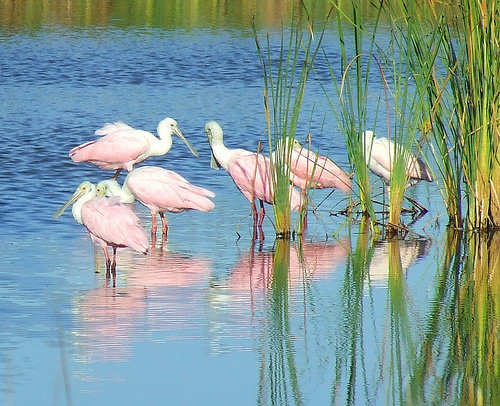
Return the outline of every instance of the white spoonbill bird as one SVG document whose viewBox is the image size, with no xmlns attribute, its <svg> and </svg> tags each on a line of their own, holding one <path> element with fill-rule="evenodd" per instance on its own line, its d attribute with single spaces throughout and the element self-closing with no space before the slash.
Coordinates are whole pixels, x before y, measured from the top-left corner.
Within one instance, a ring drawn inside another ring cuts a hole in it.
<svg viewBox="0 0 500 406">
<path fill-rule="evenodd" d="M 337 189 L 348 195 L 352 192 L 352 183 L 349 175 L 328 158 L 324 156 L 319 155 L 304 147 L 294 138 L 291 151 L 284 151 L 285 157 L 285 161 L 290 169 L 290 177 L 293 184 L 301 189 L 304 195 L 306 189 L 319 189 L 332 188 Z M 288 143 L 288 138 L 285 144 L 285 149 Z"/>
<path fill-rule="evenodd" d="M 116 275 L 116 252 L 117 248 L 129 247 L 146 255 L 149 248 L 147 233 L 139 223 L 139 219 L 128 206 L 121 203 L 115 198 L 102 198 L 96 197 L 96 185 L 86 181 L 79 185 L 71 198 L 53 215 L 54 219 L 61 215 L 69 205 L 73 204 L 72 211 L 73 216 L 78 223 L 84 225 L 87 229 L 94 244 L 98 244 L 102 247 L 106 260 L 106 277 L 108 280 L 111 270 L 114 286 Z M 111 260 L 106 246 L 111 246 L 113 250 L 113 260 Z"/>
<path fill-rule="evenodd" d="M 105 180 L 98 183 L 97 188 L 97 196 L 118 196 L 122 203 L 133 203 L 136 199 L 150 210 L 152 218 L 152 236 L 155 240 L 157 226 L 155 214 L 159 214 L 162 222 L 162 241 L 167 237 L 168 226 L 163 212 L 177 213 L 189 210 L 198 210 L 204 212 L 212 210 L 216 205 L 209 199 L 216 197 L 214 192 L 192 184 L 176 172 L 153 166 L 145 166 L 133 170 L 128 174 L 122 187 L 114 180 Z"/>
<path fill-rule="evenodd" d="M 121 122 L 109 123 L 94 133 L 102 138 L 82 144 L 72 149 L 69 155 L 74 162 L 88 162 L 107 170 L 116 170 L 114 177 L 115 180 L 122 169 L 130 172 L 135 164 L 139 163 L 151 156 L 159 156 L 167 154 L 172 146 L 172 134 L 176 135 L 184 141 L 195 157 L 199 156 L 198 152 L 193 148 L 184 136 L 175 120 L 171 118 L 166 118 L 158 123 L 157 131 L 159 138 L 147 131 L 135 129 L 128 125 Z"/>
<path fill-rule="evenodd" d="M 262 154 L 255 153 L 242 149 L 230 149 L 225 146 L 223 140 L 223 131 L 219 124 L 214 121 L 210 121 L 205 125 L 205 129 L 211 149 L 212 154 L 211 159 L 211 165 L 212 169 L 218 169 L 222 167 L 226 170 L 233 180 L 236 186 L 240 191 L 250 202 L 252 207 L 254 223 L 254 231 L 258 225 L 261 229 L 265 214 L 264 203 L 272 204 L 274 200 L 274 193 L 273 184 L 270 173 L 270 160 Z M 301 203 L 301 197 L 299 192 L 290 186 L 290 197 L 291 209 L 295 211 L 299 210 Z M 258 199 L 260 203 L 260 220 L 255 203 L 255 199 Z"/>
<path fill-rule="evenodd" d="M 380 177 L 388 184 L 392 174 L 395 156 L 400 146 L 387 138 L 383 137 L 376 137 L 372 130 L 368 130 L 363 133 L 363 138 L 362 142 L 364 143 L 366 164 L 373 173 Z M 413 180 L 408 187 L 422 180 L 432 182 L 434 179 L 428 166 L 423 160 L 406 151 L 406 174 L 409 180 Z"/>
</svg>

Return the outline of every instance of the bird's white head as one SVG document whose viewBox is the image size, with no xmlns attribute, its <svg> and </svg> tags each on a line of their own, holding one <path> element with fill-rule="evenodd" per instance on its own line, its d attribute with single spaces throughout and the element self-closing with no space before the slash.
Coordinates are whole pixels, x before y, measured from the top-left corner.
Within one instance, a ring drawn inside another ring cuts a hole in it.
<svg viewBox="0 0 500 406">
<path fill-rule="evenodd" d="M 78 202 L 78 206 L 75 210 L 75 206 L 72 211 L 75 219 L 78 223 L 82 224 L 81 215 L 81 206 L 86 202 L 90 200 L 96 196 L 96 189 L 95 185 L 87 181 L 84 181 L 78 186 L 73 195 L 53 216 L 53 220 L 57 218 L 72 204 Z"/>
<path fill-rule="evenodd" d="M 171 142 L 172 133 L 173 134 L 177 135 L 188 147 L 194 156 L 198 158 L 199 154 L 196 149 L 195 150 L 187 140 L 180 129 L 176 120 L 172 118 L 168 117 L 159 122 L 157 130 L 159 137 L 166 140 L 170 139 Z"/>
<path fill-rule="evenodd" d="M 211 149 L 211 169 L 219 169 L 221 166 L 215 157 L 214 152 L 214 147 L 217 147 L 217 145 L 223 145 L 223 131 L 219 124 L 215 121 L 211 121 L 205 124 L 205 130 Z"/>
<path fill-rule="evenodd" d="M 121 189 L 120 185 L 117 181 L 113 179 L 108 179 L 110 180 L 104 180 L 99 182 L 96 187 L 96 194 L 98 197 L 115 196 L 117 192 L 121 191 Z"/>
</svg>

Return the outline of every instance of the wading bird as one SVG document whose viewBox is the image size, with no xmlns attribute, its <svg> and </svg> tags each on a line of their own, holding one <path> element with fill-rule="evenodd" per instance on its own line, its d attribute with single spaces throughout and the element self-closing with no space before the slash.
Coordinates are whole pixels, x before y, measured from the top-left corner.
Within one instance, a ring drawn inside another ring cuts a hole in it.
<svg viewBox="0 0 500 406">
<path fill-rule="evenodd" d="M 225 146 L 223 140 L 223 131 L 219 124 L 214 121 L 210 121 L 205 125 L 205 129 L 211 149 L 212 154 L 211 159 L 211 165 L 212 169 L 224 168 L 232 178 L 236 186 L 245 197 L 250 201 L 252 209 L 254 224 L 254 236 L 258 226 L 261 232 L 263 238 L 262 225 L 265 215 L 264 202 L 270 204 L 274 203 L 274 193 L 273 182 L 270 175 L 270 160 L 262 154 L 255 153 L 242 149 L 230 149 Z M 290 206 L 292 210 L 297 211 L 301 205 L 301 197 L 299 192 L 290 186 Z M 259 200 L 260 204 L 260 218 L 256 208 L 255 199 Z"/>
<path fill-rule="evenodd" d="M 319 189 L 332 188 L 337 189 L 348 195 L 352 192 L 352 183 L 349 175 L 328 158 L 317 154 L 305 148 L 294 138 L 291 151 L 285 150 L 285 161 L 290 169 L 290 177 L 293 184 L 301 189 L 304 196 L 306 189 Z"/>
<path fill-rule="evenodd" d="M 390 180 L 396 155 L 398 150 L 403 151 L 402 147 L 385 137 L 376 137 L 372 131 L 368 130 L 363 133 L 363 138 L 362 142 L 364 143 L 366 164 L 373 173 L 380 177 L 388 184 Z M 406 187 L 412 186 L 422 180 L 430 182 L 434 180 L 429 168 L 424 161 L 408 152 L 404 151 L 406 162 L 406 176 L 411 182 Z"/>
<path fill-rule="evenodd" d="M 424 161 L 409 152 L 404 150 L 402 146 L 385 137 L 376 137 L 373 131 L 368 130 L 363 133 L 363 137 L 362 141 L 364 146 L 366 163 L 369 169 L 375 174 L 383 179 L 389 192 L 389 185 L 395 160 L 395 155 L 400 151 L 405 154 L 406 166 L 406 178 L 410 181 L 406 186 L 406 188 L 410 187 L 422 180 L 432 182 L 434 179 L 428 166 Z M 409 197 L 404 196 L 423 213 L 427 212 L 427 209 Z"/>
<path fill-rule="evenodd" d="M 144 254 L 148 253 L 149 245 L 146 231 L 139 225 L 139 219 L 128 206 L 121 203 L 115 198 L 102 198 L 96 197 L 96 185 L 86 181 L 79 185 L 71 198 L 53 215 L 54 219 L 58 217 L 73 203 L 72 214 L 76 221 L 86 227 L 94 244 L 98 244 L 102 247 L 106 260 L 106 279 L 110 278 L 110 271 L 113 276 L 113 286 L 115 285 L 116 273 L 116 252 L 117 248 L 129 247 Z M 113 257 L 112 262 L 107 249 L 107 245 L 113 248 Z"/>
<path fill-rule="evenodd" d="M 189 210 L 198 210 L 204 212 L 212 210 L 216 205 L 209 199 L 216 197 L 214 192 L 192 184 L 176 172 L 153 166 L 145 166 L 133 170 L 128 174 L 122 187 L 114 180 L 104 180 L 97 184 L 97 196 L 118 196 L 122 203 L 133 203 L 136 199 L 150 210 L 152 218 L 152 231 L 153 247 L 155 244 L 157 227 L 156 214 L 159 214 L 162 222 L 162 243 L 167 238 L 168 226 L 163 212 L 177 213 Z"/>
<path fill-rule="evenodd" d="M 167 154 L 172 146 L 172 135 L 175 134 L 184 141 L 195 157 L 199 156 L 198 152 L 192 147 L 182 133 L 176 121 L 171 118 L 166 118 L 159 122 L 157 129 L 159 139 L 151 133 L 147 131 L 135 129 L 126 124 L 121 122 L 109 123 L 94 133 L 102 138 L 85 143 L 72 149 L 69 155 L 74 162 L 88 162 L 107 170 L 116 170 L 114 177 L 115 180 L 123 168 L 130 172 L 135 164 L 139 163 L 151 156 L 159 156 Z"/>
</svg>

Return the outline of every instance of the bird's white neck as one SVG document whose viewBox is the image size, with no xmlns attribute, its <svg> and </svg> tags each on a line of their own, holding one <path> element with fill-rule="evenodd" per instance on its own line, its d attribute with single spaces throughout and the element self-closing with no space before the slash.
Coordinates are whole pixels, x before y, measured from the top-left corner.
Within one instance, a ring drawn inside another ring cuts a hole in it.
<svg viewBox="0 0 500 406">
<path fill-rule="evenodd" d="M 222 166 L 226 171 L 228 167 L 229 162 L 236 150 L 227 148 L 224 144 L 222 140 L 213 139 L 211 145 L 212 151 L 215 158 L 221 167 Z"/>
<path fill-rule="evenodd" d="M 171 134 L 166 135 L 162 135 L 158 134 L 160 135 L 160 139 L 159 139 L 155 137 L 153 138 L 155 139 L 150 141 L 150 155 L 153 156 L 160 156 L 164 155 L 169 152 L 172 146 L 172 139 Z"/>
</svg>

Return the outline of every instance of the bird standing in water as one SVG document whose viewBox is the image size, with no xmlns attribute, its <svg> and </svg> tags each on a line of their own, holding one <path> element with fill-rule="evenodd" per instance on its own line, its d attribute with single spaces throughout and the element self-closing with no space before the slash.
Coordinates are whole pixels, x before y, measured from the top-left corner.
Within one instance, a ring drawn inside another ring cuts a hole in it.
<svg viewBox="0 0 500 406">
<path fill-rule="evenodd" d="M 427 164 L 422 160 L 409 152 L 404 150 L 402 146 L 385 137 L 376 137 L 373 131 L 368 130 L 362 133 L 362 142 L 364 146 L 366 164 L 372 172 L 383 179 L 389 192 L 389 186 L 397 153 L 403 153 L 406 164 L 406 176 L 409 181 L 405 188 L 410 187 L 423 180 L 429 182 L 433 182 L 434 178 Z M 427 212 L 427 209 L 409 197 L 404 196 L 423 213 Z"/>
<path fill-rule="evenodd" d="M 119 122 L 108 124 L 95 132 L 100 138 L 83 144 L 72 149 L 69 155 L 74 162 L 89 162 L 103 169 L 116 171 L 113 178 L 116 179 L 123 168 L 130 172 L 135 164 L 139 163 L 151 156 L 159 156 L 167 154 L 172 146 L 172 135 L 175 134 L 184 141 L 195 157 L 199 156 L 198 152 L 193 148 L 184 136 L 175 120 L 171 118 L 166 118 L 159 122 L 157 130 L 159 138 L 147 131 L 135 129 L 125 123 Z"/>
<path fill-rule="evenodd" d="M 58 217 L 73 203 L 72 214 L 76 221 L 86 227 L 94 244 L 98 244 L 102 247 L 106 260 L 106 280 L 109 280 L 110 272 L 113 276 L 113 287 L 116 282 L 116 254 L 117 248 L 129 247 L 144 254 L 148 252 L 149 244 L 146 232 L 139 223 L 139 219 L 128 206 L 121 203 L 115 198 L 102 198 L 96 197 L 96 186 L 86 180 L 80 184 L 70 199 L 53 215 L 54 219 Z M 113 250 L 113 259 L 111 260 L 107 249 L 109 245 Z"/>
<path fill-rule="evenodd" d="M 270 160 L 262 154 L 255 153 L 242 149 L 230 149 L 225 146 L 223 140 L 223 131 L 219 124 L 214 121 L 210 121 L 205 125 L 205 129 L 211 149 L 212 154 L 211 159 L 211 165 L 212 169 L 224 168 L 233 180 L 236 186 L 245 197 L 249 200 L 251 204 L 254 222 L 254 236 L 257 229 L 259 227 L 261 238 L 263 238 L 262 225 L 265 215 L 264 203 L 273 204 L 274 200 L 274 193 L 273 182 L 270 175 Z M 300 209 L 301 205 L 301 198 L 300 194 L 297 190 L 290 186 L 290 206 L 292 210 L 296 211 Z M 260 216 L 255 204 L 255 199 L 259 200 L 260 204 Z"/>
<path fill-rule="evenodd" d="M 384 137 L 376 137 L 372 131 L 368 130 L 363 133 L 363 143 L 365 150 L 365 154 L 366 164 L 372 172 L 383 179 L 387 185 L 390 181 L 396 156 L 399 151 L 403 151 L 403 147 Z M 406 186 L 409 187 L 417 183 L 422 180 L 432 182 L 434 179 L 428 166 L 423 160 L 408 152 L 404 151 L 406 163 L 406 176 L 411 182 Z"/>
<path fill-rule="evenodd" d="M 152 218 L 152 228 L 151 232 L 154 246 L 156 242 L 156 234 L 157 226 L 155 214 L 159 214 L 162 222 L 162 244 L 167 236 L 168 226 L 163 212 L 177 213 L 189 210 L 198 210 L 204 212 L 212 210 L 216 205 L 209 199 L 216 197 L 214 192 L 192 184 L 176 172 L 153 166 L 145 166 L 133 170 L 128 174 L 122 187 L 114 180 L 107 180 L 97 183 L 97 196 L 114 196 L 119 197 L 122 203 L 133 203 L 136 199 L 150 210 Z"/>
</svg>

